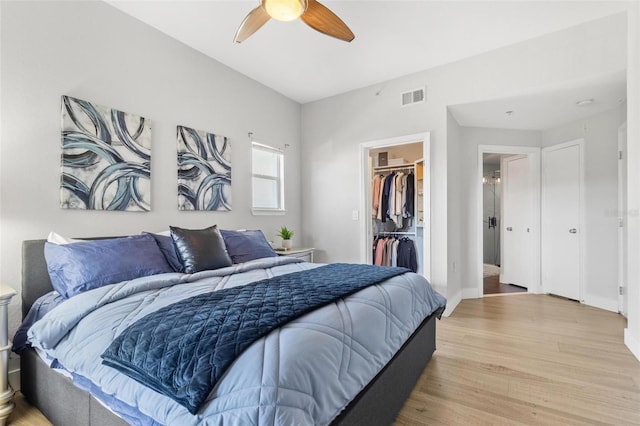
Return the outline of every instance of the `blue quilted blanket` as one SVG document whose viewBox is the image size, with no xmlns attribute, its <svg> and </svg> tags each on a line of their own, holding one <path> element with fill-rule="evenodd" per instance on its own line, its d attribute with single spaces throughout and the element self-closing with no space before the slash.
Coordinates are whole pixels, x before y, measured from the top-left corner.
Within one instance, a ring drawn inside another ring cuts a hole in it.
<svg viewBox="0 0 640 426">
<path fill-rule="evenodd" d="M 256 340 L 273 330 L 315 309 L 354 293 L 364 288 L 409 271 L 405 268 L 381 267 L 368 265 L 332 264 L 313 269 L 279 276 L 246 285 L 203 294 L 169 305 L 139 320 L 118 336 L 102 355 L 103 363 L 116 369 L 184 406 L 193 414 L 197 413 L 216 383 L 237 356 Z"/>
</svg>

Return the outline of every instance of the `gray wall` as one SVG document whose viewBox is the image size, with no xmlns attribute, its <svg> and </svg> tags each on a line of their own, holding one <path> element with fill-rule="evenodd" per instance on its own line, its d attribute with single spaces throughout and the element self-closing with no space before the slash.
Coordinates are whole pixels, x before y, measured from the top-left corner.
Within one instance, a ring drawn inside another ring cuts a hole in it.
<svg viewBox="0 0 640 426">
<path fill-rule="evenodd" d="M 103 2 L 51 1 L 1 1 L 1 124 L 1 262 L 0 281 L 20 290 L 21 240 L 45 237 L 52 230 L 68 236 L 119 235 L 168 229 L 169 225 L 198 228 L 217 224 L 224 228 L 261 228 L 270 239 L 281 225 L 286 225 L 301 234 L 300 179 L 300 105 L 128 16 Z M 152 120 L 152 212 L 142 213 L 60 210 L 59 204 L 60 154 L 60 95 L 68 95 L 141 115 Z M 228 136 L 232 147 L 232 212 L 178 212 L 176 189 L 176 128 L 180 124 Z M 250 212 L 251 195 L 249 130 L 262 142 L 282 147 L 290 145 L 285 151 L 287 216 L 252 216 Z M 10 307 L 12 330 L 19 323 L 19 296 Z"/>
<path fill-rule="evenodd" d="M 466 155 L 449 155 L 448 139 L 447 106 L 509 96 L 518 93 L 541 90 L 552 85 L 609 72 L 624 70 L 626 66 L 626 15 L 619 14 L 450 64 L 304 105 L 302 109 L 302 162 L 306 165 L 302 178 L 303 223 L 306 243 L 322 249 L 317 257 L 321 261 L 359 261 L 363 255 L 359 253 L 360 227 L 351 218 L 352 210 L 358 209 L 360 192 L 359 159 L 359 143 L 431 131 L 431 212 L 432 284 L 449 297 L 449 309 L 454 308 L 462 296 L 462 283 L 469 283 L 463 276 L 452 276 L 453 262 L 462 270 L 473 271 L 467 247 L 475 247 L 464 232 L 474 220 L 464 189 L 467 185 L 457 182 L 465 177 Z M 426 103 L 402 108 L 400 104 L 400 92 L 423 85 L 427 87 Z M 448 210 L 454 206 L 459 207 L 460 214 Z M 461 235 L 447 234 L 456 230 Z M 456 244 L 450 251 L 447 244 Z M 333 232 L 317 232 L 329 229 Z"/>
</svg>

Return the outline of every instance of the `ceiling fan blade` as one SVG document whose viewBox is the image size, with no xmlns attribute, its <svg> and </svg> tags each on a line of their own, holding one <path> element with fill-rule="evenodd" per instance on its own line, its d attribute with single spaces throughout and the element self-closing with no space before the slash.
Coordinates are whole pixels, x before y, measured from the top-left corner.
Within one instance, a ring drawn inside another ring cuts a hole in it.
<svg viewBox="0 0 640 426">
<path fill-rule="evenodd" d="M 266 22 L 270 20 L 270 17 L 261 5 L 251 11 L 245 18 L 240 25 L 234 37 L 234 42 L 240 43 L 248 38 L 264 25 Z"/>
<path fill-rule="evenodd" d="M 308 0 L 308 5 L 306 10 L 300 18 L 308 25 L 314 29 L 326 35 L 350 42 L 355 38 L 355 36 L 346 24 L 336 15 L 330 10 L 315 0 Z"/>
</svg>

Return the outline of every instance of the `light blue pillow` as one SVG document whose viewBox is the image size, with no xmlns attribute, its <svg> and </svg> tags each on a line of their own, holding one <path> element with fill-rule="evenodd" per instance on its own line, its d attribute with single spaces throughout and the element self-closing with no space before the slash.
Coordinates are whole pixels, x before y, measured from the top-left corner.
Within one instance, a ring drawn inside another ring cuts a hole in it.
<svg viewBox="0 0 640 426">
<path fill-rule="evenodd" d="M 54 289 L 65 298 L 69 298 L 77 294 L 106 285 L 141 277 L 173 271 L 160 250 L 153 236 L 145 234 L 122 238 L 85 241 L 62 245 L 45 243 L 44 253 L 50 278 Z"/>
<path fill-rule="evenodd" d="M 238 231 L 220 230 L 230 256 L 234 264 L 241 263 L 260 258 L 271 257 L 279 256 L 277 254 L 269 244 L 261 230 Z"/>
</svg>

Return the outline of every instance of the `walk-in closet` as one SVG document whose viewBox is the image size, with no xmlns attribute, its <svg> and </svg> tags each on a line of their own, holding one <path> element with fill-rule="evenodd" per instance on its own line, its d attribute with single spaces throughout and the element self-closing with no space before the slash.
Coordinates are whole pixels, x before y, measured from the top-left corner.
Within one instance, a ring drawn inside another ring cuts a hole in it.
<svg viewBox="0 0 640 426">
<path fill-rule="evenodd" d="M 369 218 L 371 225 L 371 263 L 384 266 L 403 266 L 421 274 L 425 274 L 425 222 L 428 218 L 425 211 L 425 179 L 428 175 L 424 157 L 423 141 L 383 147 L 369 150 L 369 181 L 370 195 Z"/>
</svg>

